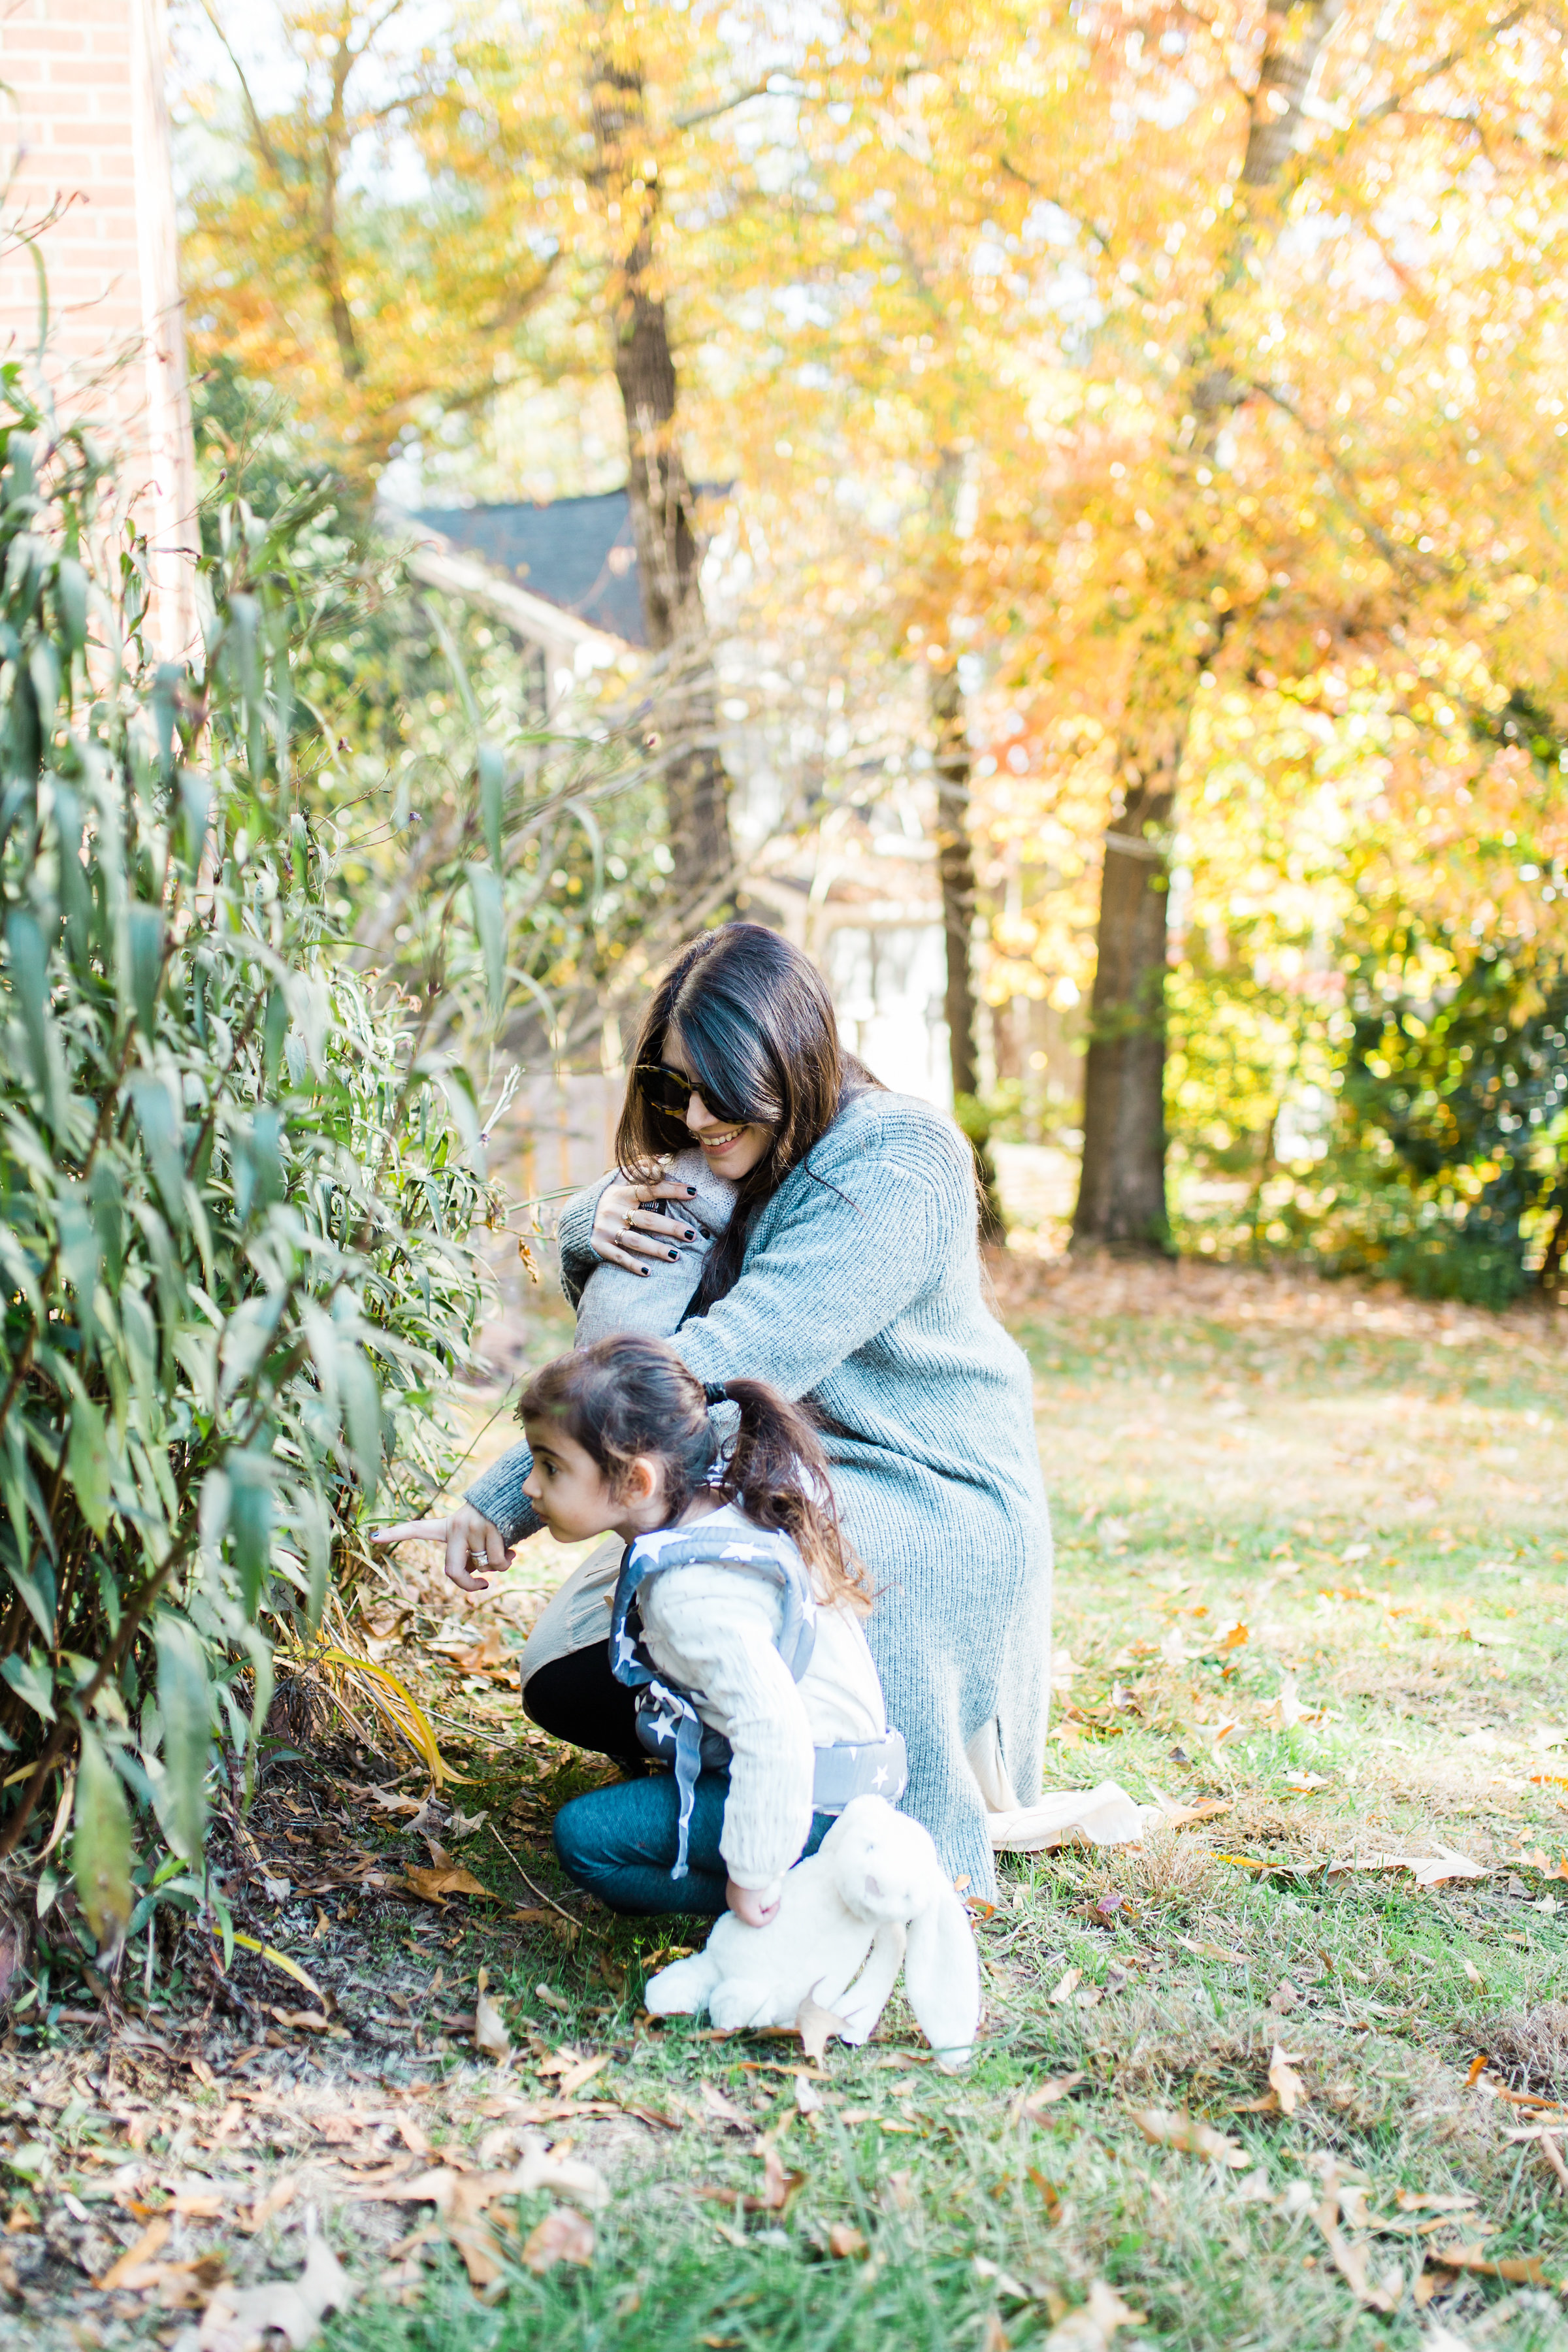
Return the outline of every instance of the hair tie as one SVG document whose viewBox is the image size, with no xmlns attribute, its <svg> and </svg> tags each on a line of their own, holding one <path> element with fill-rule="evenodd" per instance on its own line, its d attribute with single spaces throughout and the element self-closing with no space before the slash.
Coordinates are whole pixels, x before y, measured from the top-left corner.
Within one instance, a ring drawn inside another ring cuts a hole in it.
<svg viewBox="0 0 1568 2352">
<path fill-rule="evenodd" d="M 709 1407 L 731 1402 L 726 1382 L 703 1382 L 703 1394 L 705 1402 Z"/>
</svg>

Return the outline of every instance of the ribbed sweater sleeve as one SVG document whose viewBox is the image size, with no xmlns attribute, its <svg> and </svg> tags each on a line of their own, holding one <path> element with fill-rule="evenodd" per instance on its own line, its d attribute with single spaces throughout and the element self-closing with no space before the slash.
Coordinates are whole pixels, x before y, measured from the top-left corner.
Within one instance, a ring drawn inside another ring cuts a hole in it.
<svg viewBox="0 0 1568 2352">
<path fill-rule="evenodd" d="M 791 1399 L 805 1395 L 887 1327 L 943 1273 L 956 1237 L 976 1216 L 973 1169 L 959 1159 L 967 1150 L 954 1132 L 950 1148 L 928 1149 L 918 1169 L 890 1151 L 866 1156 L 818 1147 L 808 1172 L 797 1171 L 790 1181 L 794 1197 L 760 1255 L 722 1298 L 676 1333 L 671 1344 L 704 1381 L 759 1374 Z M 945 1131 L 933 1120 L 930 1134 L 946 1142 Z"/>
<path fill-rule="evenodd" d="M 733 1757 L 720 1845 L 730 1875 L 743 1888 L 766 1890 L 799 1858 L 811 1827 L 815 1759 L 812 1731 L 802 1694 L 775 1646 L 780 1617 L 778 1597 L 768 1583 L 741 1569 L 699 1566 L 670 1569 L 644 1584 L 639 1598 L 646 1644 L 656 1664 L 692 1692 L 703 1720 L 729 1738 Z"/>
</svg>

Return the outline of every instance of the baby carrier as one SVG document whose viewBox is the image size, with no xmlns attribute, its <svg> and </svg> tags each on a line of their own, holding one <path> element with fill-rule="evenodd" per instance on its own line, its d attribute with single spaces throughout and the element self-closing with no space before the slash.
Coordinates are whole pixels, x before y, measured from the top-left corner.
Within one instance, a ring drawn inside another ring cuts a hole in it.
<svg viewBox="0 0 1568 2352">
<path fill-rule="evenodd" d="M 655 1666 L 641 1642 L 637 1594 L 649 1577 L 676 1567 L 727 1562 L 771 1580 L 779 1588 L 784 1612 L 776 1647 L 797 1684 L 808 1669 L 815 1643 L 816 1601 L 797 1549 L 788 1538 L 759 1528 L 726 1532 L 720 1541 L 700 1524 L 646 1533 L 629 1546 L 621 1567 L 613 1601 L 609 1650 L 612 1671 L 619 1682 L 637 1690 L 637 1728 L 640 1745 L 651 1755 L 673 1766 L 679 1793 L 678 1856 L 671 1876 L 687 1875 L 689 1823 L 700 1771 L 728 1769 L 732 1755 L 728 1738 L 702 1722 L 690 1694 Z M 879 1741 L 821 1744 L 815 1749 L 813 1811 L 837 1815 L 858 1795 L 875 1793 L 896 1804 L 907 1785 L 907 1759 L 902 1734 L 891 1727 Z"/>
</svg>

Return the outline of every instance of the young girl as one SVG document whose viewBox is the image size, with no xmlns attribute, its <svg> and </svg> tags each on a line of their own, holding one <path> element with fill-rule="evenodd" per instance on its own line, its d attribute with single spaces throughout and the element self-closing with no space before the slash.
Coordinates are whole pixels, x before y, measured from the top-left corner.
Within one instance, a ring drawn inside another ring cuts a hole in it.
<svg viewBox="0 0 1568 2352">
<path fill-rule="evenodd" d="M 594 1790 L 566 1804 L 554 1824 L 557 1853 L 573 1880 L 623 1913 L 733 1912 L 754 1927 L 773 1916 L 786 1869 L 816 1846 L 852 1797 L 874 1790 L 897 1801 L 905 1783 L 903 1740 L 888 1727 L 881 1688 L 858 1619 L 869 1602 L 841 1537 L 822 1450 L 807 1418 L 761 1381 L 739 1380 L 706 1390 L 663 1339 L 621 1334 L 547 1364 L 524 1391 L 520 1408 L 533 1461 L 524 1491 L 552 1534 L 568 1543 L 612 1531 L 626 1542 L 611 1613 L 611 1664 L 617 1679 L 636 1689 L 641 1745 L 675 1769 Z M 708 1412 L 713 1403 L 734 1407 L 740 1426 L 731 1444 L 722 1446 Z"/>
</svg>

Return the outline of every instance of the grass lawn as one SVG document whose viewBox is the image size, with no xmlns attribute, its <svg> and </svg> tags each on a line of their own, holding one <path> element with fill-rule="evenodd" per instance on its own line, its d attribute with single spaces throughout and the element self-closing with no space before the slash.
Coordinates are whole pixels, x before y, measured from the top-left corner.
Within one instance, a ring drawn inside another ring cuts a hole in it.
<svg viewBox="0 0 1568 2352">
<path fill-rule="evenodd" d="M 487 1927 L 479 1904 L 358 1927 L 286 1910 L 273 1936 L 320 1971 L 335 1950 L 378 2011 L 472 2004 L 482 1964 L 517 2047 L 504 2076 L 457 2042 L 401 2098 L 411 2164 L 505 2162 L 507 2116 L 574 2106 L 542 2127 L 608 2179 L 588 2260 L 538 2270 L 548 2197 L 496 2201 L 475 2234 L 321 2173 L 309 2191 L 363 2291 L 327 2328 L 330 2352 L 605 2352 L 786 2346 L 816 2352 L 949 2347 L 1242 2347 L 1568 2346 L 1568 2180 L 1545 2102 L 1568 2097 L 1568 1524 L 1563 1510 L 1568 1363 L 1559 1327 L 1223 1271 L 1020 1269 L 1005 1276 L 1002 1308 L 1032 1358 L 1059 1549 L 1052 1786 L 1110 1779 L 1178 1817 L 1138 1848 L 1007 1858 L 996 1910 L 980 1923 L 987 2022 L 970 2073 L 940 2075 L 898 2001 L 869 2047 L 808 2066 L 796 2042 L 648 2022 L 638 1993 L 665 1935 L 615 1922 L 563 1888 L 548 1859 L 548 1811 L 588 1770 L 542 1740 L 503 1738 L 481 1675 L 454 1675 L 437 1696 L 489 1818 L 460 1847 L 480 1881 L 542 1911 L 519 1871 L 580 1918 Z M 256 2240 L 280 2273 L 299 2266 L 288 2214 Z M 329 2095 L 326 2056 L 296 2068 L 301 2114 Z M 208 2121 L 229 2094 L 220 2050 L 191 2108 Z M 528 1548 L 521 1583 L 560 1572 Z M 378 2084 L 409 2083 L 384 2047 Z"/>
</svg>

